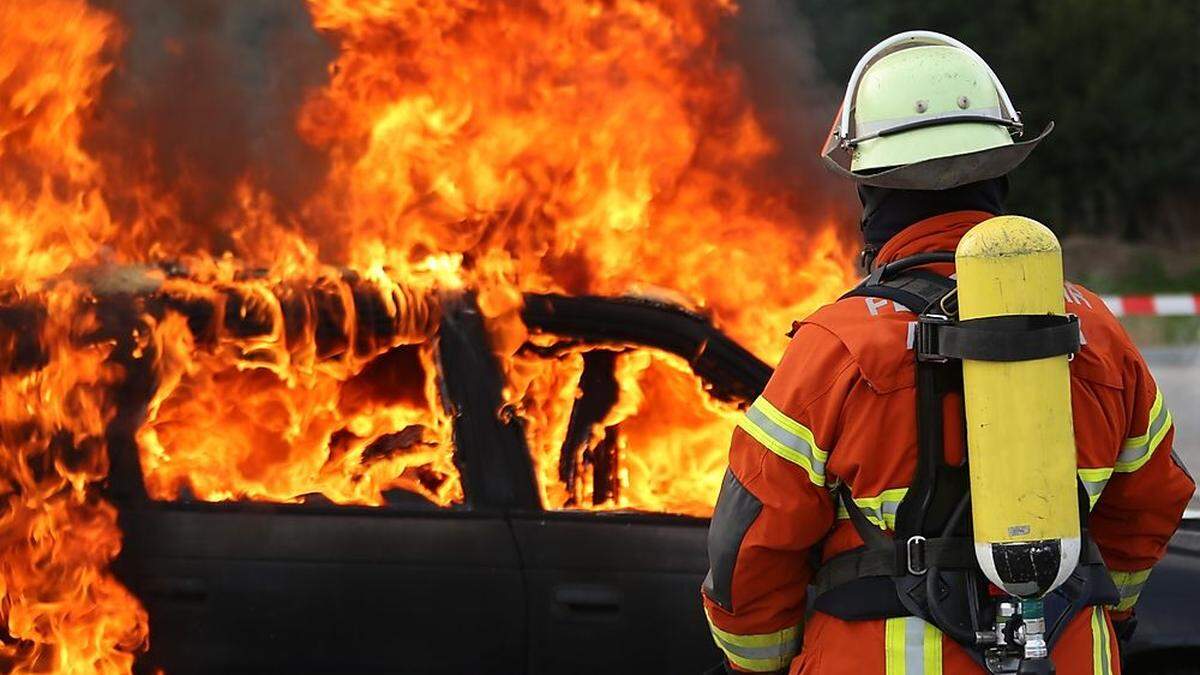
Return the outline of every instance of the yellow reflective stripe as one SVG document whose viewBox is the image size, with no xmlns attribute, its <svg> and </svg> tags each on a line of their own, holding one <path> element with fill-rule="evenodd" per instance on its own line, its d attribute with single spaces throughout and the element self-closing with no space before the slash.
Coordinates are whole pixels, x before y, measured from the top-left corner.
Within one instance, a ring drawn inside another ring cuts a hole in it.
<svg viewBox="0 0 1200 675">
<path fill-rule="evenodd" d="M 825 464 L 829 454 L 818 448 L 812 432 L 801 424 L 789 418 L 760 396 L 738 421 L 738 426 L 765 447 L 782 458 L 803 468 L 809 476 L 811 482 L 818 486 L 825 486 Z"/>
<path fill-rule="evenodd" d="M 885 620 L 885 675 L 942 675 L 942 634 L 937 628 L 916 617 L 904 617 Z"/>
<path fill-rule="evenodd" d="M 787 667 L 794 655 L 799 651 L 800 637 L 800 626 L 789 627 L 772 633 L 740 635 L 721 630 L 712 621 L 707 611 L 706 616 L 714 641 L 731 663 L 745 670 L 753 672 L 769 672 Z"/>
<path fill-rule="evenodd" d="M 885 675 L 905 675 L 904 658 L 904 618 L 886 619 L 885 626 Z"/>
<path fill-rule="evenodd" d="M 1110 571 L 1110 575 L 1120 594 L 1120 601 L 1113 607 L 1120 611 L 1131 609 L 1137 602 L 1150 574 L 1151 568 L 1133 572 L 1122 572 Z"/>
<path fill-rule="evenodd" d="M 1084 486 L 1089 498 L 1089 509 L 1094 507 L 1112 474 L 1114 469 L 1110 467 L 1103 467 L 1101 468 L 1080 468 L 1077 472 L 1080 480 Z"/>
<path fill-rule="evenodd" d="M 818 447 L 813 434 L 808 428 L 792 419 L 780 411 L 764 397 L 760 396 L 753 405 L 774 422 L 788 431 L 808 442 L 816 458 L 823 462 L 828 461 L 828 454 Z"/>
<path fill-rule="evenodd" d="M 894 488 L 885 491 L 874 497 L 853 498 L 855 503 L 863 512 L 869 521 L 882 529 L 894 529 L 896 517 L 900 503 L 906 495 L 908 488 Z M 841 519 L 849 519 L 849 514 L 844 504 L 839 500 L 836 516 Z"/>
<path fill-rule="evenodd" d="M 905 675 L 904 656 L 904 627 L 905 618 L 886 619 L 885 626 L 885 675 Z"/>
<path fill-rule="evenodd" d="M 1102 607 L 1094 606 L 1091 621 L 1093 649 L 1093 675 L 1111 675 L 1111 648 L 1107 621 Z"/>
<path fill-rule="evenodd" d="M 924 651 L 924 666 L 926 675 L 942 675 L 942 644 L 941 640 L 942 632 L 930 624 L 926 623 L 923 649 Z"/>
<path fill-rule="evenodd" d="M 1138 436 L 1127 439 L 1123 444 L 1114 467 L 1115 471 L 1124 473 L 1136 471 L 1149 461 L 1155 450 L 1169 431 L 1173 423 L 1172 416 L 1169 410 L 1165 407 L 1161 390 L 1159 390 L 1148 416 L 1146 432 Z"/>
</svg>

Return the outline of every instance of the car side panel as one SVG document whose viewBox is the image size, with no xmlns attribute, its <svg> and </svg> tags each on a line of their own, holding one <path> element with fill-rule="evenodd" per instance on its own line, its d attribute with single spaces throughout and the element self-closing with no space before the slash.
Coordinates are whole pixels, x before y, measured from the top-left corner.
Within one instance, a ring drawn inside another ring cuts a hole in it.
<svg viewBox="0 0 1200 675">
<path fill-rule="evenodd" d="M 525 640 L 523 587 L 511 532 L 503 519 L 467 513 L 413 514 L 351 508 L 311 513 L 295 508 L 246 505 L 152 506 L 121 511 L 125 545 L 117 570 L 151 613 L 151 652 L 139 661 L 139 670 L 162 666 L 168 673 L 258 672 L 301 672 L 513 673 L 525 671 Z"/>
<path fill-rule="evenodd" d="M 700 609 L 699 588 L 707 568 L 706 541 L 707 520 L 597 513 L 548 513 L 514 518 L 512 525 L 525 564 L 530 626 L 530 673 L 700 672 L 720 662 Z"/>
</svg>

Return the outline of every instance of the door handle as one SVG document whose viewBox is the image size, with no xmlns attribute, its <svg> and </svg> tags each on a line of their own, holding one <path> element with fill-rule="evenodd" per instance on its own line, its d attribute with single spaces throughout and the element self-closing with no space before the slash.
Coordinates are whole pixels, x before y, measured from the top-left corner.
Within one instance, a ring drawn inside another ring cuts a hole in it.
<svg viewBox="0 0 1200 675">
<path fill-rule="evenodd" d="M 560 585 L 554 589 L 554 601 L 556 608 L 561 614 L 576 618 L 597 619 L 616 618 L 620 613 L 624 595 L 617 588 L 601 585 L 585 584 Z"/>
</svg>

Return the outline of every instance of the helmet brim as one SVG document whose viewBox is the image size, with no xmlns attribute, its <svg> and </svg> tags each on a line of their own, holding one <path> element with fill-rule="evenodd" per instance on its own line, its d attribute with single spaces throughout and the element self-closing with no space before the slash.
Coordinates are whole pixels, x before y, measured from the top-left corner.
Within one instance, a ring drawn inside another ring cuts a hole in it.
<svg viewBox="0 0 1200 675">
<path fill-rule="evenodd" d="M 1033 150 L 1055 127 L 1051 121 L 1038 136 L 1030 140 L 964 154 L 930 159 L 906 165 L 877 170 L 854 172 L 849 169 L 849 154 L 839 148 L 830 148 L 823 156 L 826 166 L 836 174 L 850 179 L 859 184 L 896 189 L 927 190 L 943 190 L 1007 174 L 1021 164 Z M 837 155 L 844 157 L 845 164 L 838 161 Z"/>
</svg>

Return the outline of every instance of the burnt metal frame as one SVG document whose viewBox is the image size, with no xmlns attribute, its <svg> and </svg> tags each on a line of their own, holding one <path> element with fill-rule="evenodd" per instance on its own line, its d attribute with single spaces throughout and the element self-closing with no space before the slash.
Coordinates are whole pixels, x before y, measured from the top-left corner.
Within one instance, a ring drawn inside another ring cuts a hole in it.
<svg viewBox="0 0 1200 675">
<path fill-rule="evenodd" d="M 436 354 L 441 372 L 441 399 L 453 423 L 455 458 L 463 482 L 464 506 L 447 512 L 547 512 L 540 501 L 538 485 L 521 418 L 502 401 L 503 374 L 489 343 L 484 322 L 473 292 L 444 296 Z M 749 402 L 763 389 L 773 369 L 717 329 L 708 318 L 672 304 L 642 298 L 527 294 L 522 318 L 532 331 L 547 333 L 580 343 L 658 349 L 684 358 L 714 397 L 727 401 Z M 111 423 L 108 436 L 112 465 L 107 493 L 119 503 L 146 507 L 233 510 L 300 510 L 307 513 L 323 513 L 355 507 L 314 504 L 260 504 L 249 502 L 202 503 L 158 502 L 149 498 L 144 489 L 134 436 L 154 389 L 151 376 L 130 377 L 121 391 L 121 414 Z M 134 346 L 130 339 L 128 345 L 118 345 L 117 358 L 133 372 L 139 371 L 132 355 Z M 410 510 L 408 501 L 385 509 L 365 509 L 387 515 Z M 416 500 L 410 506 L 423 513 L 442 511 Z M 118 323 L 126 326 L 133 317 L 123 315 Z"/>
</svg>

